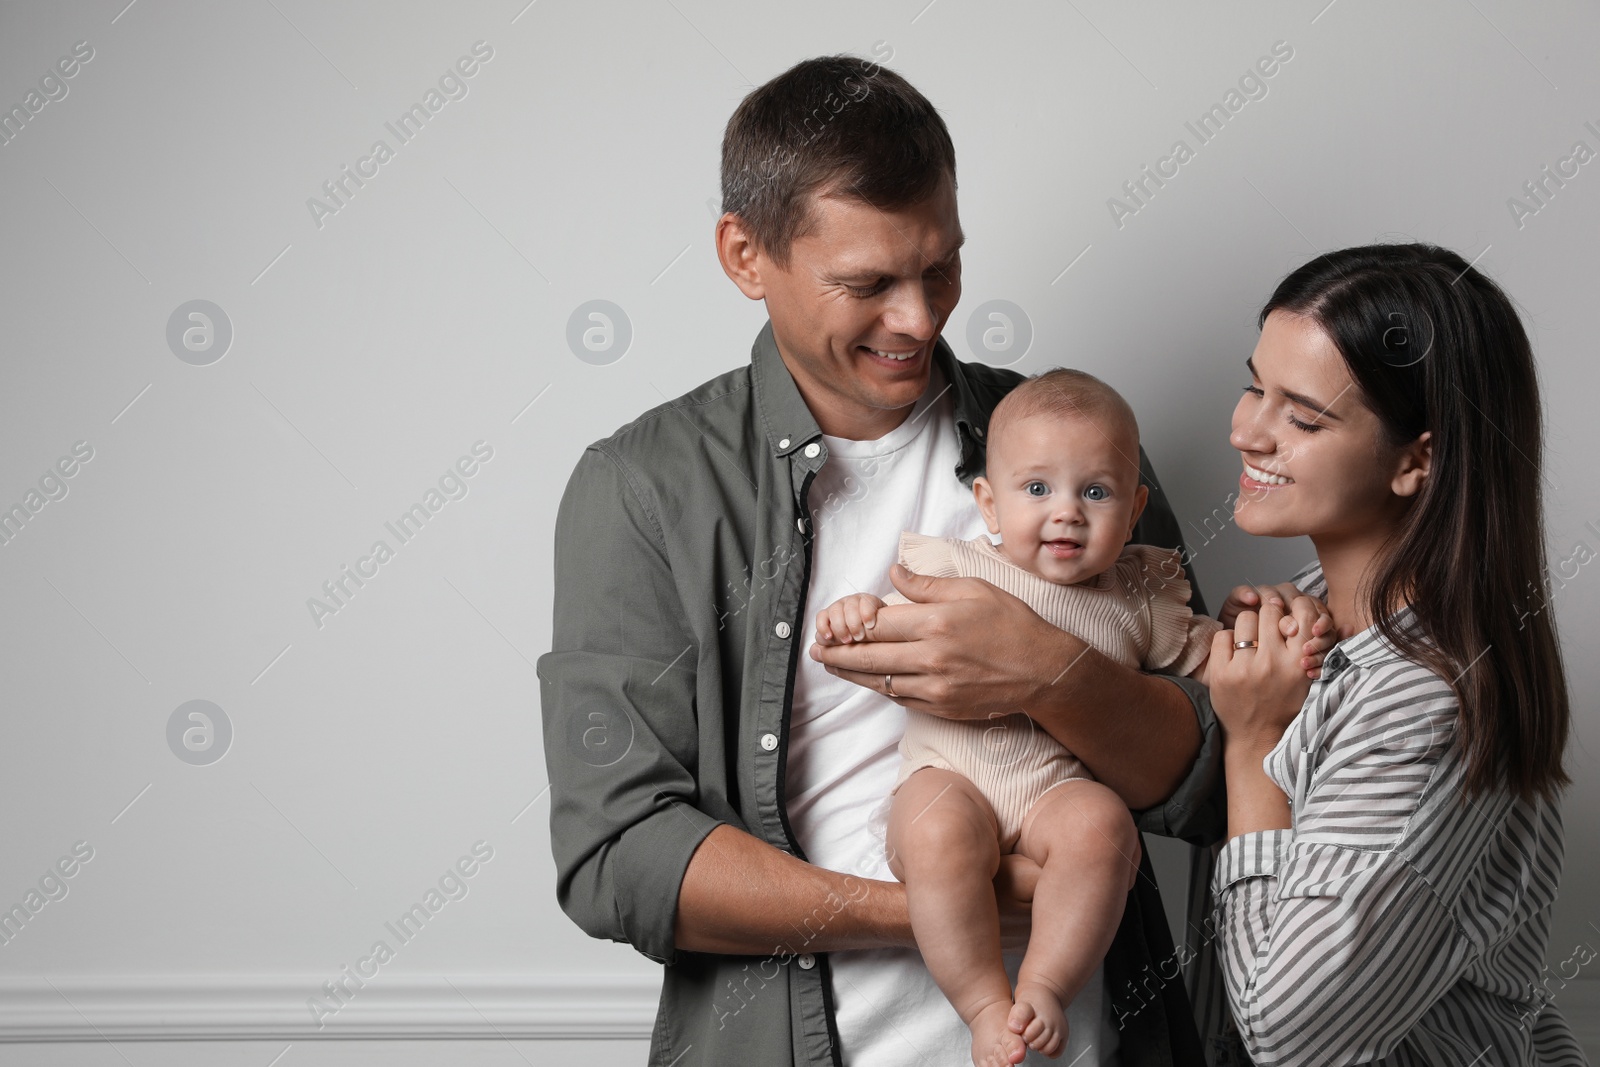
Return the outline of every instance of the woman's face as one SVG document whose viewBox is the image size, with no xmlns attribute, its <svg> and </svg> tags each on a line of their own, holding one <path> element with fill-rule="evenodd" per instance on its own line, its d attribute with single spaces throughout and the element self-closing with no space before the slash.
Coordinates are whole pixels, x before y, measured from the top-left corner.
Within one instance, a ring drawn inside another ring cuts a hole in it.
<svg viewBox="0 0 1600 1067">
<path fill-rule="evenodd" d="M 1248 366 L 1253 378 L 1234 410 L 1230 442 L 1242 457 L 1241 490 L 1234 507 L 1237 524 L 1248 533 L 1267 536 L 1308 536 L 1329 541 L 1380 535 L 1405 511 L 1406 500 L 1421 484 L 1403 471 L 1406 451 L 1387 444 L 1378 417 L 1367 407 L 1336 345 L 1313 319 L 1277 309 L 1268 315 Z"/>
</svg>

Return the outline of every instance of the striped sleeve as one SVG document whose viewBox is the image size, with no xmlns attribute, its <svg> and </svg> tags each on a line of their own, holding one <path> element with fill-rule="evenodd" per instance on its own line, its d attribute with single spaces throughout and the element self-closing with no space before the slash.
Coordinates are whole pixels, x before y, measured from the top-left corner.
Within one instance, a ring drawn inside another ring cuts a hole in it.
<svg viewBox="0 0 1600 1067">
<path fill-rule="evenodd" d="M 1293 782 L 1295 828 L 1239 835 L 1224 846 L 1214 867 L 1222 966 L 1238 1031 L 1257 1066 L 1362 1064 L 1388 1055 L 1471 965 L 1476 949 L 1457 924 L 1454 915 L 1408 859 L 1419 851 L 1455 846 L 1471 853 L 1477 821 L 1456 815 L 1458 805 L 1433 802 L 1441 789 L 1454 789 L 1456 703 L 1443 680 L 1413 663 L 1391 662 L 1365 674 L 1342 702 L 1308 783 Z"/>
</svg>

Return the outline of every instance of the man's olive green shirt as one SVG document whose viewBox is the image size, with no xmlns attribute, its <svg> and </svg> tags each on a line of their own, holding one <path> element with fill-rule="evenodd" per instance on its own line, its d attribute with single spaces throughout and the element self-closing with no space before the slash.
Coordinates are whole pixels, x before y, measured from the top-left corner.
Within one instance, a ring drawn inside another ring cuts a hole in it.
<svg viewBox="0 0 1600 1067">
<path fill-rule="evenodd" d="M 538 659 L 558 902 L 588 934 L 626 943 L 666 967 L 649 1064 L 724 1064 L 809 1067 L 841 1064 L 826 954 L 806 952 L 809 926 L 795 916 L 796 937 L 763 956 L 714 955 L 677 950 L 674 929 L 679 887 L 692 853 L 715 825 L 728 823 L 803 859 L 786 818 L 784 787 L 789 718 L 812 559 L 810 484 L 829 456 L 819 428 L 780 356 L 769 323 L 754 342 L 751 361 L 649 411 L 583 452 L 560 503 L 554 540 L 555 586 L 552 649 Z M 1147 858 L 1104 968 L 1124 1066 L 1200 1063 L 1199 1044 L 1151 867 Z M 1138 814 L 1141 829 L 1206 844 L 1222 835 L 1220 738 L 1204 687 L 1189 679 L 1173 678 L 1193 701 L 1203 737 L 1200 756 L 1187 779 L 1163 806 Z M 1023 378 L 1015 371 L 959 362 L 941 338 L 934 355 L 952 388 L 962 461 L 951 474 L 967 485 L 984 470 L 984 433 L 994 404 Z M 1140 456 L 1150 497 L 1133 539 L 1182 550 L 1180 531 L 1144 454 Z"/>
</svg>

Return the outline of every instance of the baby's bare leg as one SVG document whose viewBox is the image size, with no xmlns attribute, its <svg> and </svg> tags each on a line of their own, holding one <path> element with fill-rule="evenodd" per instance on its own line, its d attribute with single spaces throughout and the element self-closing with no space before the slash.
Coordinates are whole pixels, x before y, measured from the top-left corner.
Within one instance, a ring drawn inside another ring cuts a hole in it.
<svg viewBox="0 0 1600 1067">
<path fill-rule="evenodd" d="M 891 871 L 905 884 L 909 914 L 918 946 L 936 983 L 973 1034 L 973 1063 L 1000 1067 L 1021 1062 L 1027 1053 L 1022 1039 L 1005 1025 L 1012 1008 L 1011 990 L 1001 955 L 997 904 L 993 884 L 999 861 L 998 827 L 990 805 L 974 785 L 961 775 L 933 767 L 916 771 L 894 794 L 887 835 Z"/>
<path fill-rule="evenodd" d="M 1140 851 L 1138 835 L 1126 806 L 1113 791 L 1098 782 L 1075 780 L 1053 787 L 1027 812 L 1017 849 L 1043 867 L 1033 901 L 1030 941 L 1019 973 L 1014 1006 L 1007 1022 L 1035 1050 L 1054 1057 L 1066 1046 L 1065 1008 L 1088 981 L 1109 948 L 1121 920 L 1127 896 L 1137 876 Z"/>
</svg>

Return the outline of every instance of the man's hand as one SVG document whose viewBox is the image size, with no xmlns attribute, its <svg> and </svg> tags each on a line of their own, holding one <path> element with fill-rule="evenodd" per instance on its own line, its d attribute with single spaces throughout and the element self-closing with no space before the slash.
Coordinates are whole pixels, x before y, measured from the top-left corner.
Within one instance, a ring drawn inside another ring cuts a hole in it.
<svg viewBox="0 0 1600 1067">
<path fill-rule="evenodd" d="M 867 639 L 867 631 L 876 627 L 877 613 L 884 602 L 873 594 L 857 593 L 843 597 L 819 613 L 817 619 L 818 642 L 823 645 L 847 644 L 853 641 L 863 641 Z"/>
<path fill-rule="evenodd" d="M 1217 616 L 1225 628 L 1233 629 L 1242 611 L 1258 611 L 1263 603 L 1276 597 L 1283 604 L 1291 604 L 1300 599 L 1308 600 L 1316 607 L 1317 615 L 1301 648 L 1300 666 L 1313 681 L 1319 677 L 1322 663 L 1327 653 L 1339 639 L 1331 614 L 1323 601 L 1303 593 L 1291 583 L 1285 582 L 1274 585 L 1238 585 L 1231 591 Z M 1280 623 L 1284 638 L 1294 637 L 1300 632 L 1299 625 L 1292 614 L 1285 613 Z"/>
<path fill-rule="evenodd" d="M 1075 642 L 1080 650 L 1088 647 L 1041 618 L 1022 600 L 978 578 L 929 578 L 896 564 L 889 573 L 895 588 L 915 603 L 884 606 L 876 612 L 876 627 L 863 631 L 866 641 L 835 645 L 813 644 L 811 656 L 826 665 L 830 673 L 885 694 L 885 675 L 893 678 L 891 698 L 905 707 L 953 718 L 987 719 L 991 713 L 1010 714 L 1031 706 L 1071 661 L 1061 661 L 1063 642 Z"/>
</svg>

